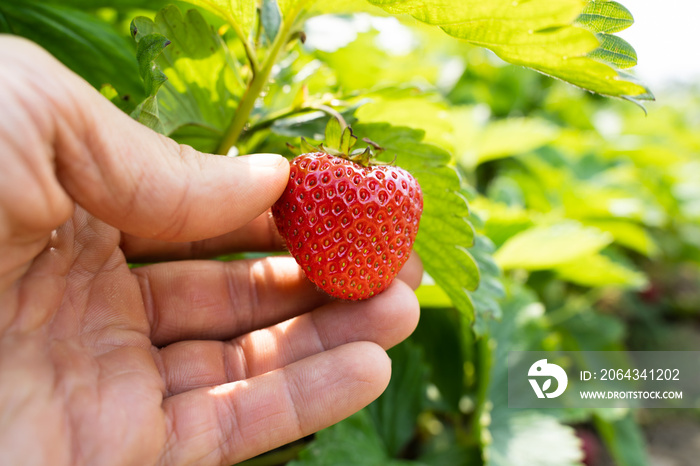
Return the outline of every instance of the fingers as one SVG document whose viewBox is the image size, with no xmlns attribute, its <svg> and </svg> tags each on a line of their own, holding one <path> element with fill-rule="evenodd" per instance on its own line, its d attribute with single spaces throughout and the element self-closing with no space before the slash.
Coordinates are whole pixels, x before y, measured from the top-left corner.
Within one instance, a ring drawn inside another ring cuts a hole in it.
<svg viewBox="0 0 700 466">
<path fill-rule="evenodd" d="M 170 242 L 141 238 L 123 234 L 120 246 L 129 262 L 154 262 L 166 260 L 203 259 L 219 256 L 223 254 L 246 251 L 278 251 L 283 249 L 283 241 L 279 234 L 269 211 L 267 211 L 249 223 L 235 231 L 216 237 L 194 242 Z"/>
<path fill-rule="evenodd" d="M 390 362 L 384 351 L 373 343 L 355 342 L 307 358 L 277 370 L 243 381 L 189 391 L 166 399 L 163 405 L 168 421 L 166 452 L 160 464 L 176 465 L 197 463 L 225 465 L 235 463 L 307 435 L 339 421 L 362 408 L 378 397 L 387 386 L 390 376 Z"/>
<path fill-rule="evenodd" d="M 119 110 L 96 91 L 43 50 L 29 42 L 16 39 L 2 39 L 11 42 L 0 57 L 12 72 L 9 93 L 28 115 L 27 124 L 34 125 L 43 167 L 50 172 L 55 163 L 55 176 L 70 197 L 92 214 L 122 231 L 136 236 L 171 241 L 190 241 L 217 236 L 236 229 L 254 219 L 271 206 L 286 186 L 289 167 L 286 160 L 274 153 L 232 158 L 198 153 L 188 146 L 182 146 L 136 122 Z M 30 160 L 38 157 L 15 143 L 13 157 Z M 65 218 L 65 195 L 62 201 L 61 213 Z M 51 185 L 40 179 L 40 185 Z"/>
<path fill-rule="evenodd" d="M 387 290 L 374 298 L 360 302 L 332 302 L 311 312 L 271 327 L 253 332 L 227 342 L 215 341 L 186 341 L 175 343 L 164 348 L 159 353 L 160 365 L 168 393 L 174 394 L 198 388 L 246 379 L 272 371 L 315 354 L 355 341 L 369 341 L 387 349 L 399 343 L 410 335 L 418 323 L 419 305 L 413 291 L 400 280 L 395 280 Z"/>
<path fill-rule="evenodd" d="M 414 290 L 420 286 L 423 275 L 423 265 L 419 256 L 413 250 L 407 261 L 399 272 L 397 278 L 401 280 L 410 286 Z"/>
<path fill-rule="evenodd" d="M 257 329 L 278 323 L 311 310 L 330 300 L 328 296 L 315 288 L 291 257 L 269 257 L 265 259 L 229 262 L 205 261 L 188 261 L 158 264 L 133 269 L 133 273 L 138 279 L 151 328 L 150 336 L 155 346 L 163 346 L 176 341 L 195 339 L 230 339 Z M 399 274 L 414 288 L 419 285 L 422 274 L 422 264 L 414 253 Z"/>
<path fill-rule="evenodd" d="M 271 325 L 308 311 L 326 302 L 330 298 L 317 290 L 311 282 L 307 280 L 292 257 L 270 257 L 262 259 L 229 262 L 207 261 L 186 261 L 151 265 L 132 270 L 140 283 L 147 314 L 151 325 L 151 339 L 157 347 L 176 341 L 191 339 L 229 339 L 256 329 Z"/>
</svg>

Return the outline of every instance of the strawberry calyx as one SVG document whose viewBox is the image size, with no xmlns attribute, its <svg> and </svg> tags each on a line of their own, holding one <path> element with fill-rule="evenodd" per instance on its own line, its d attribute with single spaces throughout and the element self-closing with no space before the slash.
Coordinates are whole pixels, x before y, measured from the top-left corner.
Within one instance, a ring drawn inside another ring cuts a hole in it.
<svg viewBox="0 0 700 466">
<path fill-rule="evenodd" d="M 325 144 L 322 143 L 317 146 L 310 143 L 303 137 L 301 138 L 300 153 L 322 152 L 348 160 L 364 167 L 383 165 L 390 165 L 387 163 L 374 160 L 375 156 L 384 150 L 380 145 L 367 138 L 361 139 L 368 145 L 364 148 L 353 149 L 358 139 L 354 134 L 351 127 L 339 115 L 331 117 L 325 129 Z"/>
</svg>

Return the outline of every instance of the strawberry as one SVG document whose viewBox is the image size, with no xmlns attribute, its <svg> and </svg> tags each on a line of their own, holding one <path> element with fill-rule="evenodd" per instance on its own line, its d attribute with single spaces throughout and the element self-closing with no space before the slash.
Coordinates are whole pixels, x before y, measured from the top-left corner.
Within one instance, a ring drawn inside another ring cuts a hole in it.
<svg viewBox="0 0 700 466">
<path fill-rule="evenodd" d="M 366 299 L 381 292 L 388 287 L 408 258 L 416 236 L 423 207 L 422 191 L 412 175 L 399 167 L 370 164 L 368 158 L 342 154 L 333 155 L 321 146 L 323 150 L 298 156 L 291 162 L 290 177 L 284 193 L 271 209 L 277 226 L 289 250 L 311 281 L 331 296 L 351 300 Z"/>
</svg>

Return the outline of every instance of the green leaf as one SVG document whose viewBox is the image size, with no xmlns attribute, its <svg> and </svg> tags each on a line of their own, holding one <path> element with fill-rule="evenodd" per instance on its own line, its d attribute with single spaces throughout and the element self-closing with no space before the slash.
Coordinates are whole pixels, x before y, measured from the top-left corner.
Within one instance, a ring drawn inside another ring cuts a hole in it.
<svg viewBox="0 0 700 466">
<path fill-rule="evenodd" d="M 161 134 L 165 134 L 165 128 L 159 114 L 158 100 L 156 94 L 147 98 L 131 113 L 131 117 L 148 127 Z"/>
<path fill-rule="evenodd" d="M 365 102 L 358 110 L 356 114 L 359 120 L 365 122 L 391 122 L 396 126 L 406 126 L 419 128 L 425 132 L 424 142 L 437 145 L 451 152 L 456 152 L 454 135 L 463 133 L 467 131 L 466 124 L 454 117 L 453 112 L 445 103 L 437 100 L 435 95 L 427 93 L 417 93 L 413 90 L 407 89 L 388 88 L 372 93 L 363 95 Z M 387 60 L 381 60 L 382 67 Z M 366 55 L 363 51 L 362 56 Z"/>
<path fill-rule="evenodd" d="M 600 254 L 593 254 L 573 260 L 574 261 L 557 266 L 555 270 L 560 278 L 583 286 L 595 287 L 606 286 L 614 286 L 627 287 L 637 289 L 641 289 L 647 286 L 648 281 L 644 275 L 608 258 L 607 256 Z"/>
<path fill-rule="evenodd" d="M 520 232 L 533 226 L 533 219 L 537 215 L 517 205 L 524 203 L 522 196 L 522 191 L 517 183 L 509 177 L 499 176 L 493 180 L 488 190 L 489 197 L 478 197 L 470 202 L 472 209 L 485 219 L 483 230 L 485 235 L 498 247 L 511 237 Z M 504 202 L 509 202 L 516 205 L 509 205 Z"/>
<path fill-rule="evenodd" d="M 118 98 L 118 93 L 115 88 L 111 85 L 109 84 L 104 84 L 99 90 L 101 95 L 111 101 L 114 99 Z"/>
<path fill-rule="evenodd" d="M 282 17 L 285 18 L 293 14 L 311 6 L 315 3 L 327 3 L 314 0 L 277 0 L 277 1 Z"/>
<path fill-rule="evenodd" d="M 95 10 L 101 8 L 114 8 L 123 11 L 140 8 L 156 11 L 168 4 L 168 0 L 40 0 L 44 3 L 59 4 L 84 10 Z"/>
<path fill-rule="evenodd" d="M 332 117 L 329 120 L 327 125 L 325 129 L 325 146 L 334 149 L 340 149 L 341 143 L 341 138 L 343 130 L 340 123 L 337 119 Z"/>
<path fill-rule="evenodd" d="M 0 17 L 5 20 L 0 22 L 0 31 L 25 37 L 39 44 L 69 68 L 82 77 L 98 90 L 107 83 L 114 87 L 122 100 L 137 103 L 145 98 L 133 51 L 126 37 L 119 34 L 108 24 L 80 10 L 29 0 L 3 0 L 0 4 Z"/>
<path fill-rule="evenodd" d="M 475 243 L 470 251 L 477 263 L 480 273 L 480 281 L 477 289 L 470 293 L 476 312 L 476 317 L 474 325 L 474 332 L 478 335 L 484 335 L 487 331 L 489 323 L 492 319 L 500 319 L 502 316 L 500 301 L 505 296 L 505 291 L 503 287 L 501 270 L 496 263 L 492 255 L 495 250 L 495 247 L 489 238 L 481 234 L 476 234 L 475 239 Z"/>
<path fill-rule="evenodd" d="M 319 148 L 315 146 L 310 143 L 304 138 L 302 136 L 300 147 L 301 153 L 319 152 Z"/>
<path fill-rule="evenodd" d="M 372 29 L 365 33 L 359 33 L 356 39 L 347 45 L 331 53 L 327 52 L 317 51 L 313 54 L 335 71 L 338 86 L 346 93 L 356 90 L 378 89 L 384 86 L 392 86 L 398 83 L 412 83 L 437 82 L 441 69 L 444 64 L 437 53 L 430 53 L 419 48 L 410 54 L 402 55 L 393 55 L 377 46 L 379 31 Z M 423 127 L 417 124 L 411 124 L 411 126 Z"/>
<path fill-rule="evenodd" d="M 534 351 L 548 349 L 545 345 L 548 328 L 544 318 L 544 307 L 538 303 L 532 291 L 518 285 L 511 285 L 507 297 L 502 301 L 503 317 L 502 321 L 491 321 L 490 326 L 492 340 L 479 348 L 492 350 L 489 358 L 488 405 L 493 408 L 482 415 L 481 423 L 486 430 L 482 434 L 484 460 L 485 466 L 578 466 L 583 456 L 578 438 L 571 427 L 563 425 L 557 418 L 558 410 L 533 411 L 508 408 L 508 351 Z"/>
<path fill-rule="evenodd" d="M 328 124 L 329 118 L 327 114 L 321 111 L 315 111 L 275 121 L 271 126 L 271 130 L 275 133 L 279 135 L 291 138 L 302 137 L 318 141 L 322 141 L 325 136 L 325 129 Z M 351 108 L 340 112 L 347 123 L 354 126 L 355 120 L 353 114 L 355 109 Z"/>
<path fill-rule="evenodd" d="M 490 160 L 526 153 L 555 140 L 559 133 L 559 128 L 543 119 L 531 118 L 507 118 L 489 123 L 479 131 L 475 141 L 462 154 L 459 160 L 468 167 L 472 167 Z"/>
<path fill-rule="evenodd" d="M 231 24 L 235 29 L 241 40 L 247 41 L 251 33 L 254 23 L 255 25 L 257 1 L 247 0 L 184 0 L 190 3 L 199 6 L 215 14 Z"/>
<path fill-rule="evenodd" d="M 658 254 L 659 248 L 653 239 L 643 227 L 636 223 L 623 220 L 582 219 L 581 221 L 588 225 L 609 233 L 613 236 L 616 243 L 631 249 L 647 256 L 652 257 Z"/>
<path fill-rule="evenodd" d="M 452 302 L 447 294 L 437 285 L 433 281 L 429 284 L 425 283 L 428 276 L 424 276 L 423 281 L 420 286 L 415 292 L 420 304 L 421 308 L 452 308 L 453 306 Z"/>
<path fill-rule="evenodd" d="M 131 113 L 135 107 L 131 99 L 126 96 L 120 96 L 115 88 L 110 84 L 103 84 L 99 90 L 101 95 L 102 95 L 113 103 L 113 104 L 126 113 Z"/>
<path fill-rule="evenodd" d="M 477 288 L 469 293 L 470 298 L 474 308 L 475 319 L 473 325 L 473 332 L 479 336 L 483 335 L 488 331 L 489 320 L 501 318 L 501 307 L 499 301 L 504 297 L 504 291 L 502 283 L 502 274 L 492 255 L 495 248 L 489 237 L 477 232 L 474 237 L 474 244 L 470 249 L 470 254 L 476 263 L 480 274 L 480 280 Z M 453 304 L 451 299 L 440 286 L 435 285 L 433 278 L 427 274 L 416 293 L 422 308 L 432 308 L 437 311 L 441 308 L 452 308 Z"/>
<path fill-rule="evenodd" d="M 281 14 L 276 0 L 262 0 L 260 15 L 260 18 L 265 36 L 270 44 L 272 43 L 277 35 L 281 24 Z"/>
<path fill-rule="evenodd" d="M 170 42 L 165 36 L 155 33 L 139 37 L 137 45 L 137 60 L 139 68 L 139 73 L 144 82 L 145 91 L 148 97 L 131 113 L 131 117 L 157 132 L 164 134 L 165 130 L 163 123 L 160 118 L 157 97 L 156 95 L 161 86 L 167 81 L 167 78 L 154 62 L 161 54 L 164 48 L 168 46 Z M 137 37 L 138 31 L 133 21 L 130 28 L 132 36 Z"/>
<path fill-rule="evenodd" d="M 463 331 L 461 318 L 458 312 L 450 305 L 449 307 L 435 308 L 422 308 L 420 321 L 410 340 L 420 346 L 430 369 L 430 380 L 438 389 L 441 397 L 454 412 L 459 412 L 459 404 L 464 391 L 465 370 L 464 350 L 461 336 Z"/>
<path fill-rule="evenodd" d="M 418 180 L 424 195 L 424 209 L 414 249 L 422 259 L 426 271 L 447 294 L 455 305 L 469 322 L 474 321 L 474 308 L 467 291 L 475 289 L 479 282 L 479 272 L 477 264 L 467 250 L 474 243 L 474 234 L 469 219 L 468 203 L 460 193 L 460 181 L 456 171 L 451 167 L 449 154 L 440 148 L 422 142 L 424 132 L 404 127 L 395 127 L 385 123 L 356 124 L 353 129 L 358 137 L 367 137 L 386 149 L 380 157 L 389 162 L 396 156 L 396 164 L 409 171 Z"/>
<path fill-rule="evenodd" d="M 209 153 L 214 153 L 218 147 L 218 142 L 221 135 L 220 131 L 209 127 L 192 124 L 181 126 L 169 134 L 170 137 L 181 144 L 189 145 L 202 152 Z"/>
<path fill-rule="evenodd" d="M 349 154 L 351 150 L 354 146 L 357 140 L 357 138 L 352 132 L 351 128 L 349 126 L 344 129 L 343 130 L 341 135 L 339 148 L 340 152 L 345 154 Z"/>
<path fill-rule="evenodd" d="M 596 34 L 601 43 L 600 47 L 589 54 L 590 57 L 615 65 L 617 68 L 624 69 L 636 66 L 637 62 L 637 56 L 636 52 L 632 46 L 622 38 L 608 34 Z"/>
<path fill-rule="evenodd" d="M 578 223 L 572 221 L 546 226 L 537 226 L 517 234 L 505 242 L 493 257 L 503 269 L 521 268 L 532 270 L 547 269 L 571 262 L 597 252 L 609 244 L 612 240 L 611 236 L 594 228 L 585 227 Z"/>
<path fill-rule="evenodd" d="M 158 12 L 153 20 L 143 17 L 134 18 L 132 25 L 135 40 L 140 43 L 144 37 L 156 33 L 165 37 L 172 42 L 157 58 L 155 62 L 168 79 L 161 87 L 157 95 L 159 116 L 163 124 L 165 135 L 178 134 L 184 126 L 198 127 L 198 139 L 206 147 L 215 146 L 231 119 L 244 88 L 237 73 L 238 64 L 234 62 L 222 40 L 196 9 L 189 10 L 184 17 L 177 7 L 169 6 Z M 195 146 L 199 150 L 205 147 Z"/>
<path fill-rule="evenodd" d="M 390 457 L 396 457 L 414 435 L 418 416 L 423 410 L 428 369 L 421 349 L 409 340 L 387 351 L 392 361 L 392 374 L 390 383 L 384 393 L 367 408 L 372 419 Z"/>
<path fill-rule="evenodd" d="M 170 44 L 170 41 L 164 36 L 160 34 L 154 33 L 141 38 L 137 45 L 137 60 L 139 67 L 139 73 L 144 82 L 145 89 L 147 96 L 154 96 L 164 82 L 168 79 L 156 65 L 155 61 L 162 52 L 164 48 Z M 132 35 L 134 35 L 133 26 L 132 22 Z"/>
<path fill-rule="evenodd" d="M 409 464 L 417 466 L 417 463 L 400 461 L 390 459 L 384 448 L 382 441 L 367 410 L 362 410 L 343 421 L 317 433 L 313 442 L 300 452 L 298 459 L 289 463 L 288 466 L 326 466 L 330 465 L 339 466 L 397 466 Z"/>
<path fill-rule="evenodd" d="M 620 351 L 624 350 L 623 344 L 626 328 L 622 320 L 618 317 L 597 312 L 588 302 L 571 296 L 563 307 L 548 313 L 550 320 L 556 322 L 556 330 L 561 333 L 562 345 L 562 350 L 569 351 Z"/>
<path fill-rule="evenodd" d="M 609 34 L 619 32 L 628 28 L 634 23 L 633 17 L 629 10 L 619 3 L 614 1 L 588 1 L 581 14 L 576 21 L 577 24 L 593 32 Z"/>
<path fill-rule="evenodd" d="M 594 417 L 595 425 L 598 431 L 618 466 L 645 466 L 649 464 L 649 459 L 646 453 L 646 448 L 643 434 L 631 415 L 628 415 L 623 418 L 614 420 L 607 420 L 599 416 Z"/>
<path fill-rule="evenodd" d="M 571 83 L 582 88 L 607 96 L 645 100 L 653 98 L 649 90 L 612 67 L 589 56 L 600 44 L 593 33 L 574 24 L 582 12 L 581 0 L 530 0 L 526 1 L 494 0 L 487 2 L 476 0 L 441 0 L 427 4 L 422 0 L 368 0 L 371 4 L 376 5 L 393 14 L 409 14 L 420 21 L 440 27 L 449 35 L 489 49 L 505 61 L 530 68 Z"/>
<path fill-rule="evenodd" d="M 334 14 L 339 15 L 356 13 L 361 12 L 369 13 L 376 16 L 381 16 L 385 14 L 382 10 L 377 7 L 368 4 L 368 2 L 364 0 L 336 0 L 332 1 L 315 1 L 309 8 L 309 14 L 311 15 Z M 281 3 L 293 3 L 297 0 L 280 0 Z"/>
</svg>

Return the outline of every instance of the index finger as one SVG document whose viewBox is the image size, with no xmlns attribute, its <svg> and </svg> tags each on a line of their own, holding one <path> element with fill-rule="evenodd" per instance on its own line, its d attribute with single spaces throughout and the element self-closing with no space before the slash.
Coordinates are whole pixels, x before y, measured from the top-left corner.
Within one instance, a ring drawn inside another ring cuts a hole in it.
<svg viewBox="0 0 700 466">
<path fill-rule="evenodd" d="M 33 117 L 28 119 L 43 139 L 41 159 L 44 165 L 55 164 L 54 178 L 71 198 L 94 216 L 124 232 L 141 237 L 173 241 L 191 241 L 217 236 L 241 227 L 269 208 L 283 192 L 288 179 L 289 163 L 278 154 L 258 154 L 232 158 L 201 153 L 188 146 L 182 145 L 140 124 L 118 109 L 88 84 L 41 48 L 25 40 L 3 38 L 6 47 L 0 47 L 0 58 L 12 73 L 5 90 Z M 31 146 L 18 144 L 16 156 L 22 160 L 38 159 Z M 24 101 L 38 102 L 28 106 Z M 58 219 L 55 227 L 66 219 Z"/>
</svg>

